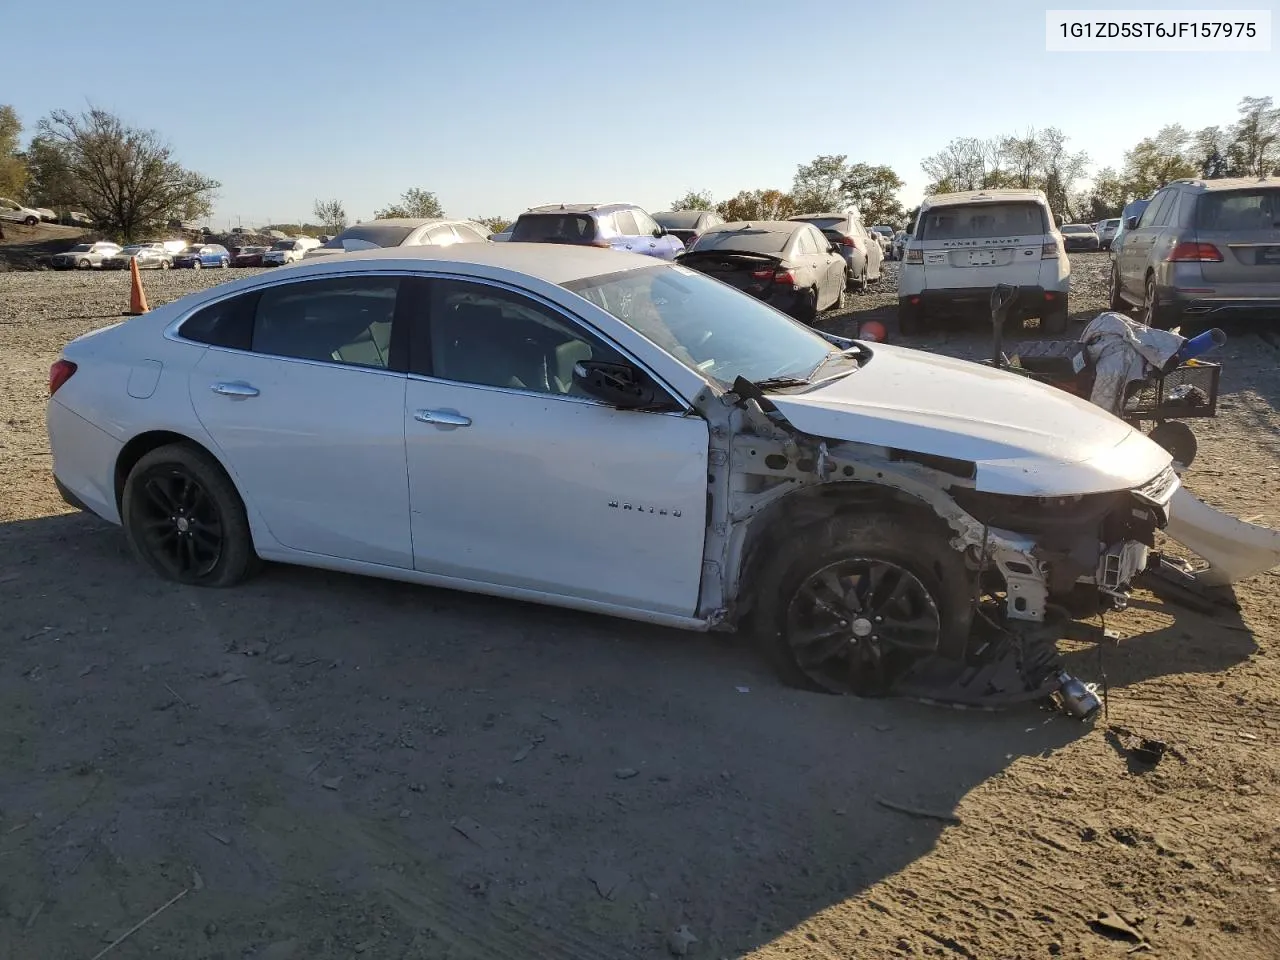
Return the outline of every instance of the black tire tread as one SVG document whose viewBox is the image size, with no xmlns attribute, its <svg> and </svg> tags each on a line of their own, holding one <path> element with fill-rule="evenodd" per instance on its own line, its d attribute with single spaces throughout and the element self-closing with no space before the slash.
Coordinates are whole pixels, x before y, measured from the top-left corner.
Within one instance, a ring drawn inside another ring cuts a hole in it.
<svg viewBox="0 0 1280 960">
<path fill-rule="evenodd" d="M 125 483 L 122 500 L 122 523 L 131 549 L 138 560 L 166 579 L 172 579 L 166 570 L 151 557 L 136 534 L 132 505 L 136 496 L 136 484 L 145 471 L 159 465 L 176 463 L 197 477 L 217 503 L 225 532 L 226 541 L 222 558 L 209 576 L 199 581 L 197 585 L 218 588 L 230 587 L 252 577 L 263 565 L 255 551 L 244 505 L 233 483 L 219 463 L 209 454 L 191 444 L 177 443 L 159 447 L 143 455 L 132 468 Z"/>
</svg>

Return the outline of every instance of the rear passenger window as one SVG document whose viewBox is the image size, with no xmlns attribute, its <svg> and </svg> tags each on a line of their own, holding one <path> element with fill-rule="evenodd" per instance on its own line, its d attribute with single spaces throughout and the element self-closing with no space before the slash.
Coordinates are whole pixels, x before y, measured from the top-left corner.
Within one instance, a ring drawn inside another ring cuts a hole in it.
<svg viewBox="0 0 1280 960">
<path fill-rule="evenodd" d="M 818 254 L 819 248 L 815 240 L 811 229 L 804 229 L 800 231 L 798 247 L 801 254 Z"/>
<path fill-rule="evenodd" d="M 487 238 L 476 231 L 465 225 L 455 224 L 454 230 L 458 237 L 460 242 L 468 243 L 471 242 L 484 242 Z"/>
<path fill-rule="evenodd" d="M 290 284 L 265 290 L 259 296 L 253 320 L 251 349 L 255 352 L 284 357 L 387 369 L 390 365 L 391 330 L 400 279 L 393 277 L 349 277 Z"/>
<path fill-rule="evenodd" d="M 457 237 L 449 225 L 440 225 L 429 228 L 426 234 L 426 240 L 429 245 L 433 245 L 446 246 L 451 245 L 457 241 Z"/>
<path fill-rule="evenodd" d="M 1172 191 L 1164 191 L 1158 195 L 1147 207 L 1138 225 L 1139 228 L 1157 226 L 1165 223 L 1165 213 L 1172 197 Z"/>
<path fill-rule="evenodd" d="M 178 332 L 184 339 L 217 347 L 242 350 L 248 350 L 251 344 L 253 308 L 257 299 L 256 293 L 227 299 L 199 310 L 183 323 Z"/>
</svg>

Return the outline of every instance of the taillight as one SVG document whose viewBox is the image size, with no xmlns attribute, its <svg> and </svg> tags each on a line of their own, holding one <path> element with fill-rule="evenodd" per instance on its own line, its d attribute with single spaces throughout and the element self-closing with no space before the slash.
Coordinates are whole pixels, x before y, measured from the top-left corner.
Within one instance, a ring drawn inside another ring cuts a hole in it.
<svg viewBox="0 0 1280 960">
<path fill-rule="evenodd" d="M 1043 244 L 1042 249 L 1042 259 L 1055 259 L 1059 257 L 1059 248 L 1057 242 L 1048 242 Z"/>
<path fill-rule="evenodd" d="M 913 248 L 907 247 L 904 252 L 904 263 L 911 264 L 923 264 L 923 251 L 919 248 Z"/>
<path fill-rule="evenodd" d="M 773 268 L 765 268 L 752 271 L 751 276 L 753 280 L 762 281 L 766 281 L 772 278 L 774 274 Z"/>
<path fill-rule="evenodd" d="M 791 271 L 783 269 L 779 269 L 773 274 L 774 283 L 795 285 L 796 281 Z"/>
<path fill-rule="evenodd" d="M 1220 262 L 1224 259 L 1216 246 L 1210 243 L 1179 242 L 1172 250 L 1166 259 L 1171 262 Z"/>
<path fill-rule="evenodd" d="M 843 236 L 839 242 L 840 245 L 846 247 L 857 248 L 857 245 L 853 237 L 847 236 Z"/>
<path fill-rule="evenodd" d="M 51 365 L 49 373 L 48 389 L 50 398 L 54 395 L 60 387 L 66 383 L 77 370 L 77 364 L 64 359 L 60 359 Z"/>
</svg>

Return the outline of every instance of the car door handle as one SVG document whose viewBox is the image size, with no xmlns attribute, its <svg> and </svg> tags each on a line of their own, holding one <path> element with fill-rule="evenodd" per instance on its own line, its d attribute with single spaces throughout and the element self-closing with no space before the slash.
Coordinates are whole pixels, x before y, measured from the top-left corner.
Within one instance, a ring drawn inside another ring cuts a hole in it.
<svg viewBox="0 0 1280 960">
<path fill-rule="evenodd" d="M 260 391 L 255 387 L 243 382 L 219 382 L 213 384 L 211 388 L 214 393 L 235 398 L 248 398 L 258 396 Z"/>
<path fill-rule="evenodd" d="M 472 419 L 454 412 L 442 410 L 424 410 L 416 411 L 415 419 L 420 422 L 441 426 L 456 427 L 465 427 L 472 425 Z"/>
</svg>

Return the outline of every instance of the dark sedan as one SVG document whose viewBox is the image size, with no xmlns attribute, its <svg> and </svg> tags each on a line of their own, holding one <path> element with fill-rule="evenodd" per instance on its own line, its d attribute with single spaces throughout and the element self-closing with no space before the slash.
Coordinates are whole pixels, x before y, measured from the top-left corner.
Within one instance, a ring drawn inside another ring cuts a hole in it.
<svg viewBox="0 0 1280 960">
<path fill-rule="evenodd" d="M 710 228 L 721 225 L 725 222 L 718 214 L 710 211 L 687 210 L 658 212 L 652 215 L 654 220 L 670 234 L 680 239 L 687 249 L 696 238 Z"/>
<path fill-rule="evenodd" d="M 692 249 L 677 258 L 677 263 L 704 273 L 760 299 L 804 322 L 811 322 L 820 311 L 840 304 L 847 283 L 848 267 L 838 248 L 815 225 L 794 221 L 729 222 L 710 229 L 697 238 Z"/>
<path fill-rule="evenodd" d="M 245 267 L 263 267 L 263 255 L 267 252 L 268 248 L 264 246 L 247 246 L 233 249 L 231 265 L 238 268 Z"/>
<path fill-rule="evenodd" d="M 1065 224 L 1060 229 L 1066 251 L 1100 251 L 1100 240 L 1094 228 L 1088 224 Z"/>
</svg>

